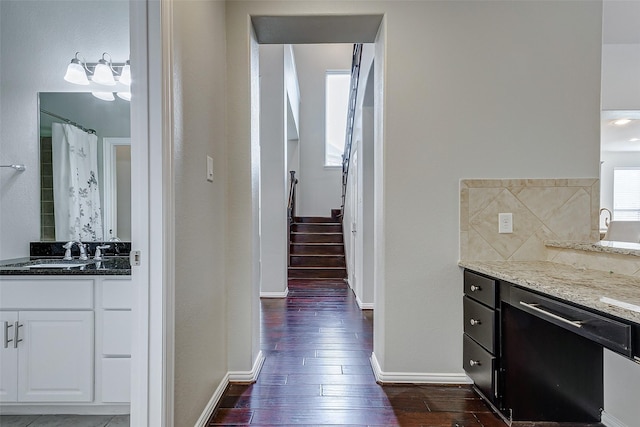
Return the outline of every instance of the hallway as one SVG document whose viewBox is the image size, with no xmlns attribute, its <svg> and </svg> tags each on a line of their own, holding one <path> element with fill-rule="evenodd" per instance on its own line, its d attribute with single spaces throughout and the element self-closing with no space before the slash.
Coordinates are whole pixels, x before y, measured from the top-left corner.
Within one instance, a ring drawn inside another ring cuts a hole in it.
<svg viewBox="0 0 640 427">
<path fill-rule="evenodd" d="M 225 392 L 208 425 L 340 425 L 429 426 L 434 427 L 471 426 L 500 427 L 505 426 L 468 386 L 408 385 L 381 386 L 376 383 L 369 361 L 373 336 L 372 312 L 358 309 L 353 293 L 343 280 L 289 280 L 289 296 L 284 299 L 261 299 L 262 350 L 266 359 L 257 383 L 250 385 L 231 384 Z"/>
</svg>

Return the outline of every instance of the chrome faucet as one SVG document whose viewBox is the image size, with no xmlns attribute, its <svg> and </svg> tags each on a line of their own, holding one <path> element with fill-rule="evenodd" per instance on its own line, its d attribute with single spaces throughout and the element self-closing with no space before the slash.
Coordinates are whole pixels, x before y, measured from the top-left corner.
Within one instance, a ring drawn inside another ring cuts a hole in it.
<svg viewBox="0 0 640 427">
<path fill-rule="evenodd" d="M 102 250 L 110 248 L 110 245 L 97 245 L 95 251 L 93 260 L 98 260 L 98 261 L 103 259 L 102 252 L 101 253 Z"/>
<path fill-rule="evenodd" d="M 78 246 L 80 253 L 79 259 L 82 260 L 86 260 L 88 259 L 87 252 L 87 245 L 82 243 L 82 242 L 79 241 L 74 243 Z"/>
<path fill-rule="evenodd" d="M 73 247 L 74 243 L 75 242 L 71 241 L 63 245 L 63 247 L 65 250 L 64 260 L 72 260 L 71 249 Z"/>
<path fill-rule="evenodd" d="M 72 260 L 73 258 L 71 254 L 71 250 L 74 244 L 78 246 L 80 253 L 79 259 L 82 260 L 86 260 L 88 259 L 87 252 L 86 247 L 87 249 L 87 245 L 80 242 L 75 242 L 71 241 L 66 243 L 63 247 L 66 251 L 63 259 L 66 260 Z"/>
</svg>

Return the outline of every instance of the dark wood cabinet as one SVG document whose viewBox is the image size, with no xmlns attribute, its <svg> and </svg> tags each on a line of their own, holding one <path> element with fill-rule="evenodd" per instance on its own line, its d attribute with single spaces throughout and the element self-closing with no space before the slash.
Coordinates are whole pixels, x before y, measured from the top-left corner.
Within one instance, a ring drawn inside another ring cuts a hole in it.
<svg viewBox="0 0 640 427">
<path fill-rule="evenodd" d="M 476 389 L 509 421 L 525 421 L 590 423 L 600 421 L 603 404 L 603 347 L 640 362 L 640 325 L 594 310 L 517 285 L 465 269 L 463 307 L 464 315 L 463 366 L 466 373 L 474 382 Z"/>
<path fill-rule="evenodd" d="M 494 405 L 498 406 L 499 391 L 498 386 L 498 351 L 499 335 L 496 310 L 498 299 L 497 281 L 470 271 L 464 271 L 464 285 L 465 295 L 463 300 L 464 318 L 463 361 L 463 367 L 469 377 L 473 380 L 476 387 L 481 394 Z"/>
</svg>

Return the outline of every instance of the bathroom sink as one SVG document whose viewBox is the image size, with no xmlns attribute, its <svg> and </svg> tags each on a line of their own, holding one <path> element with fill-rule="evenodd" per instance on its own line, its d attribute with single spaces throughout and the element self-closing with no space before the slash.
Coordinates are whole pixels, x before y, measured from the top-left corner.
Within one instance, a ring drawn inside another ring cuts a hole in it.
<svg viewBox="0 0 640 427">
<path fill-rule="evenodd" d="M 85 266 L 89 264 L 95 263 L 91 261 L 82 261 L 80 262 L 76 262 L 60 263 L 62 262 L 54 263 L 40 263 L 36 264 L 28 265 L 29 268 L 73 268 Z"/>
<path fill-rule="evenodd" d="M 31 269 L 31 268 L 50 269 L 61 269 L 82 268 L 88 265 L 95 264 L 96 260 L 79 260 L 77 259 L 73 260 L 51 259 L 39 259 L 15 264 L 7 265 L 4 267 Z"/>
</svg>

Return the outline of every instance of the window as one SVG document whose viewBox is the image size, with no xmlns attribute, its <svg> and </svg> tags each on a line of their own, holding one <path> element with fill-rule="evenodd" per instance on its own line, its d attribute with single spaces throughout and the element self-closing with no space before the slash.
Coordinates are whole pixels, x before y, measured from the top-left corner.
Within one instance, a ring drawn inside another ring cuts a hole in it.
<svg viewBox="0 0 640 427">
<path fill-rule="evenodd" d="M 347 69 L 338 71 L 327 71 L 326 75 L 325 98 L 325 166 L 330 167 L 338 167 L 342 166 L 342 157 L 344 150 L 346 130 L 350 85 L 350 73 Z"/>
<path fill-rule="evenodd" d="M 635 221 L 640 220 L 640 168 L 614 168 L 613 217 L 615 220 L 630 221 Z"/>
</svg>

